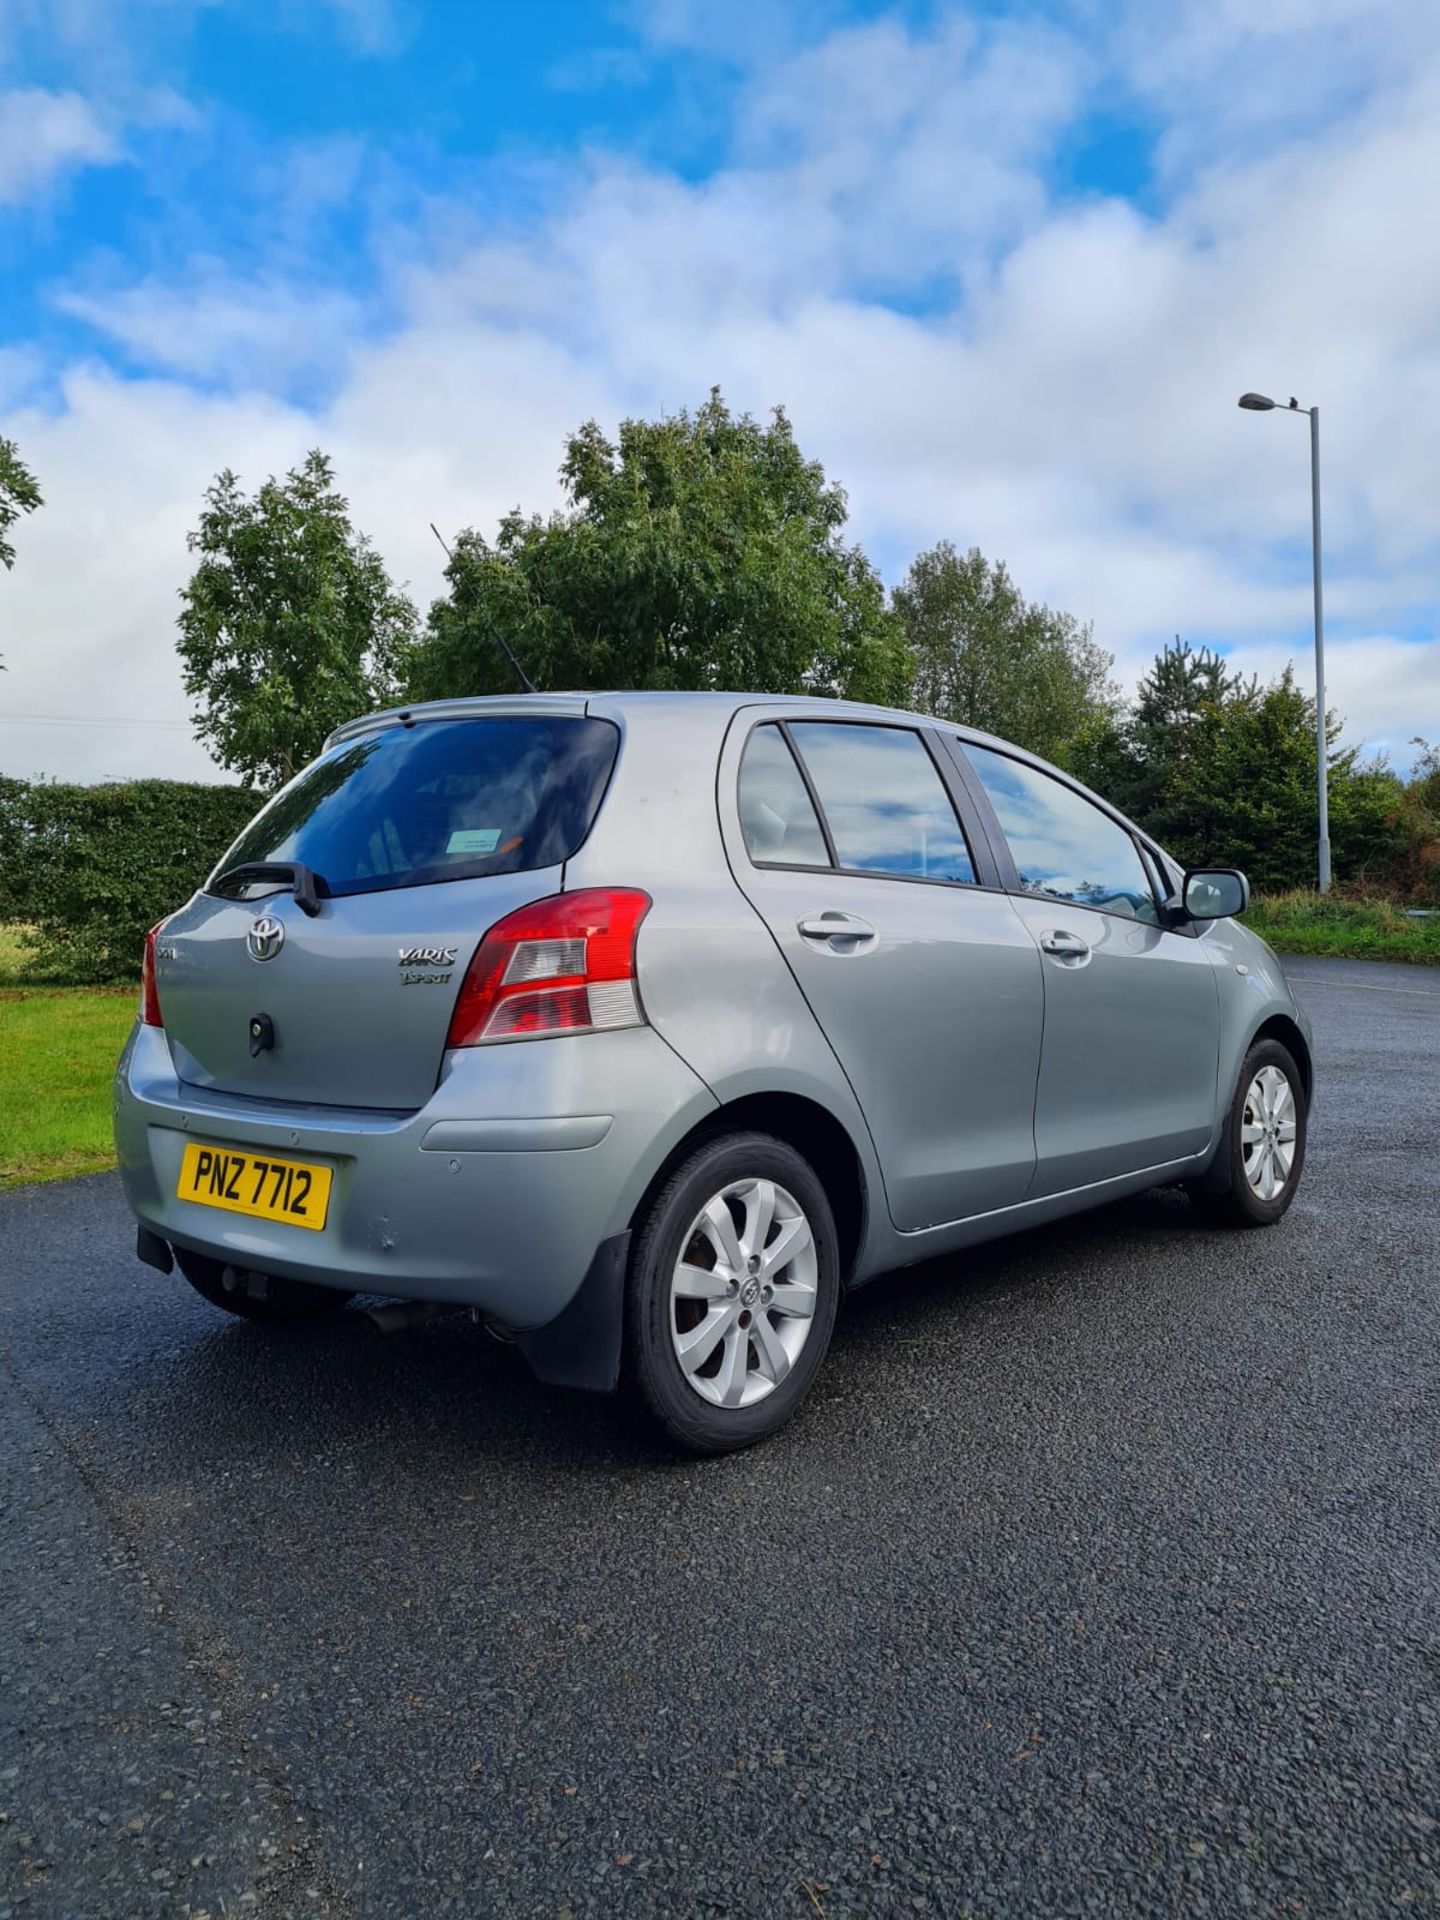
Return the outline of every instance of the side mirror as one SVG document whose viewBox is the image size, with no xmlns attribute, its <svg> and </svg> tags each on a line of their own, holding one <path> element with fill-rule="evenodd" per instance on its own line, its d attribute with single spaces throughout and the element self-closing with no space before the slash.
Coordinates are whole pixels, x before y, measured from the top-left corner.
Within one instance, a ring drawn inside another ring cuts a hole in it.
<svg viewBox="0 0 1440 1920">
<path fill-rule="evenodd" d="M 1250 893 L 1249 884 L 1244 874 L 1234 869 L 1198 869 L 1186 873 L 1183 891 L 1183 903 L 1186 916 L 1193 921 L 1206 921 L 1236 916 L 1244 912 L 1249 903 Z"/>
</svg>

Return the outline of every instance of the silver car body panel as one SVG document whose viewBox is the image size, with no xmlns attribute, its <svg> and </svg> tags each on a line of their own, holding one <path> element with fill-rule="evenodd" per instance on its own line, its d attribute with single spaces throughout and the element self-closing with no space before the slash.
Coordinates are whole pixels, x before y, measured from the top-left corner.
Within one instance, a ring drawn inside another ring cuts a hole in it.
<svg viewBox="0 0 1440 1920">
<path fill-rule="evenodd" d="M 1038 953 L 1006 894 L 977 887 L 911 882 L 834 871 L 755 867 L 746 855 L 735 799 L 740 760 L 754 721 L 813 713 L 815 703 L 789 703 L 738 716 L 720 766 L 720 812 L 730 867 L 741 890 L 765 921 L 866 1117 L 878 1155 L 891 1218 L 900 1233 L 924 1229 L 1019 1201 L 1029 1193 L 1035 1167 L 1034 1107 L 1044 1016 L 1044 992 Z M 841 953 L 805 940 L 799 925 L 830 910 L 850 913 L 874 931 L 874 938 Z"/>
<path fill-rule="evenodd" d="M 454 997 L 466 963 L 485 931 L 506 913 L 562 888 L 563 869 L 559 866 L 479 880 L 361 893 L 328 903 L 314 919 L 304 915 L 289 892 L 274 892 L 260 901 L 237 901 L 199 892 L 164 927 L 164 1018 L 179 1076 L 187 1084 L 265 1099 L 317 1101 L 334 1106 L 415 1110 L 433 1093 Z M 245 937 L 261 909 L 283 929 L 283 944 L 271 960 L 253 959 Z M 248 1019 L 261 1012 L 271 1014 L 278 1039 L 273 1049 L 251 1054 Z M 407 963 L 406 953 L 455 956 Z"/>
<path fill-rule="evenodd" d="M 469 1304 L 515 1329 L 542 1327 L 568 1306 L 600 1245 L 625 1231 L 674 1149 L 739 1101 L 783 1096 L 818 1108 L 852 1143 L 862 1194 L 850 1282 L 1202 1170 L 1214 1151 L 1243 1054 L 1265 1022 L 1280 1018 L 1308 1041 L 1308 1028 L 1269 949 L 1237 922 L 1215 923 L 1195 937 L 1004 890 L 754 867 L 747 858 L 735 803 L 740 752 L 754 722 L 784 716 L 881 721 L 996 745 L 985 736 L 884 709 L 766 696 L 620 693 L 449 702 L 407 710 L 414 725 L 494 714 L 588 714 L 613 721 L 622 735 L 610 786 L 588 837 L 561 868 L 325 900 L 309 922 L 286 891 L 239 903 L 201 892 L 164 926 L 156 972 L 166 1029 L 137 1025 L 116 1074 L 116 1132 L 124 1187 L 140 1223 L 164 1240 L 244 1266 L 342 1288 Z M 636 948 L 646 1026 L 444 1052 L 444 1034 L 468 957 L 495 919 L 542 894 L 589 886 L 642 887 L 652 899 Z M 180 1155 L 190 1138 L 321 1159 L 336 1169 L 330 1215 L 322 1233 L 222 1212 L 175 1198 Z M 879 934 L 873 950 L 838 958 L 801 940 L 797 921 L 828 906 L 862 916 Z M 458 949 L 447 981 L 406 987 L 398 953 L 407 945 Z M 1084 934 L 1093 958 L 1081 969 L 1060 968 L 1042 952 L 1038 936 L 1062 924 Z M 262 910 L 285 923 L 285 949 L 264 964 L 247 956 L 244 932 Z M 274 1053 L 250 1057 L 241 1014 L 264 1010 L 275 1018 Z M 367 716 L 332 737 L 348 739 L 397 723 L 396 714 Z"/>
<path fill-rule="evenodd" d="M 246 1267 L 350 1290 L 473 1305 L 516 1330 L 547 1324 L 567 1306 L 601 1242 L 624 1230 L 652 1175 L 671 1148 L 715 1109 L 716 1102 L 690 1068 L 649 1028 L 471 1049 L 449 1055 L 449 1070 L 422 1111 L 409 1115 L 245 1098 L 185 1087 L 177 1078 L 162 1031 L 138 1024 L 121 1061 L 117 1121 L 121 1176 L 139 1222 L 167 1241 Z M 174 1197 L 184 1146 L 193 1139 L 333 1166 L 336 1176 L 324 1231 L 223 1212 Z M 498 1139 L 482 1129 L 507 1114 Z"/>
<path fill-rule="evenodd" d="M 1048 899 L 1015 897 L 1012 907 L 1033 936 L 1044 970 L 1044 1054 L 1035 1099 L 1036 1174 L 1028 1198 L 1063 1192 L 1206 1151 L 1214 1126 L 1219 1035 L 1218 996 L 1209 955 L 1194 938 L 1107 912 Z M 1043 946 L 1056 935 L 1071 936 L 1087 950 L 1078 960 L 1052 955 Z"/>
</svg>

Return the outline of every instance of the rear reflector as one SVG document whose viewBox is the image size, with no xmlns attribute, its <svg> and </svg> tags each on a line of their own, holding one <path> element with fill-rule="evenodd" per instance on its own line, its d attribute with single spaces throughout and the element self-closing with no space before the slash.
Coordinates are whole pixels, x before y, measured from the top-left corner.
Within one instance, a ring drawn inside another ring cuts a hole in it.
<svg viewBox="0 0 1440 1920">
<path fill-rule="evenodd" d="M 149 931 L 145 940 L 142 967 L 141 998 L 141 1018 L 144 1024 L 156 1027 L 164 1027 L 160 1005 L 156 977 L 155 953 L 156 935 L 166 923 L 163 919 Z"/>
<path fill-rule="evenodd" d="M 553 1035 L 632 1027 L 645 1023 L 636 988 L 635 951 L 638 928 L 651 904 L 649 895 L 634 889 L 587 889 L 539 900 L 505 917 L 487 932 L 467 970 L 450 1024 L 446 1047 L 455 1048 Z"/>
</svg>

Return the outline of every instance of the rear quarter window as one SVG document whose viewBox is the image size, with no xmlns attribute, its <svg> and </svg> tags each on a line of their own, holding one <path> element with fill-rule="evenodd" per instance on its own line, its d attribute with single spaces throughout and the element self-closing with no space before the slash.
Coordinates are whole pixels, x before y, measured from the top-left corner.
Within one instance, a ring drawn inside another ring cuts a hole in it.
<svg viewBox="0 0 1440 1920">
<path fill-rule="evenodd" d="M 619 731 L 608 721 L 572 716 L 496 717 L 398 724 L 338 746 L 307 769 L 256 818 L 218 865 L 207 889 L 237 898 L 268 890 L 271 882 L 225 882 L 223 875 L 241 863 L 297 860 L 312 869 L 330 895 L 338 896 L 547 867 L 568 859 L 588 835 L 600 806 L 618 751 Z"/>
<path fill-rule="evenodd" d="M 738 804 L 741 827 L 749 857 L 754 863 L 825 867 L 831 862 L 818 819 L 796 762 L 778 726 L 767 724 L 756 727 L 745 748 L 739 775 Z"/>
</svg>

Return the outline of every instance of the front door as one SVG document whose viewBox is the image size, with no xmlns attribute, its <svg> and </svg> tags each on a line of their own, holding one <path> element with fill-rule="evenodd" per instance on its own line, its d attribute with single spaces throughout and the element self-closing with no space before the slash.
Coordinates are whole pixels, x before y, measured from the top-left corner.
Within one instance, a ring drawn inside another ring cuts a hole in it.
<svg viewBox="0 0 1440 1920">
<path fill-rule="evenodd" d="M 893 1224 L 906 1232 L 1019 1202 L 1034 1172 L 1033 1110 L 1043 1014 L 1042 966 L 1030 936 L 1003 891 L 986 887 L 924 734 L 902 726 L 797 719 L 783 726 L 768 719 L 748 733 L 737 782 L 742 858 L 735 863 L 740 886 L 766 921 L 857 1096 L 875 1142 Z"/>
<path fill-rule="evenodd" d="M 1134 839 L 1122 823 L 1056 777 L 1009 755 L 967 743 L 963 748 L 999 819 L 1019 883 L 1013 902 L 1033 940 L 1042 966 L 1045 995 L 1044 1041 L 1035 1112 L 1037 1164 L 1031 1198 L 1067 1191 L 1202 1153 L 1211 1137 L 1216 1115 L 1219 1024 L 1218 992 L 1204 944 L 1187 933 L 1161 928 L 1154 891 Z"/>
</svg>

